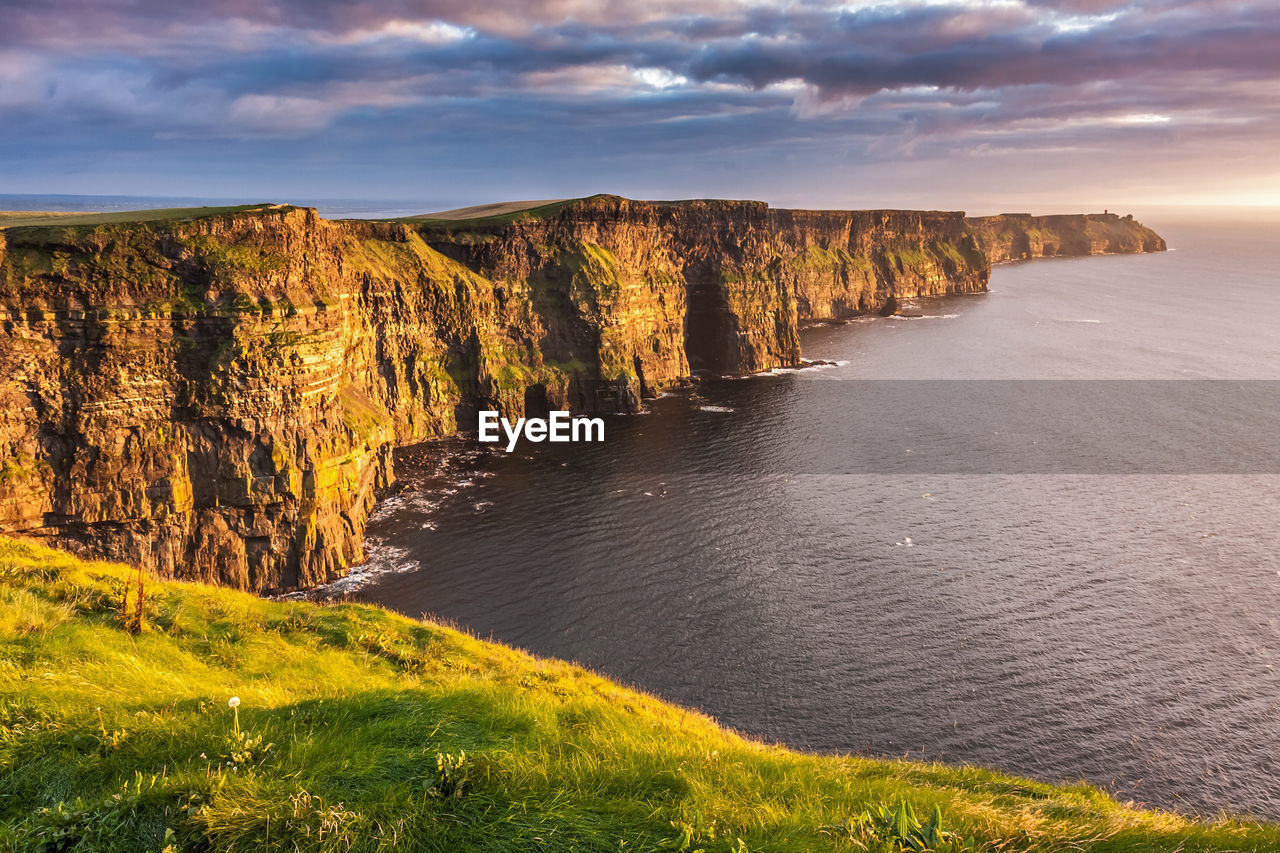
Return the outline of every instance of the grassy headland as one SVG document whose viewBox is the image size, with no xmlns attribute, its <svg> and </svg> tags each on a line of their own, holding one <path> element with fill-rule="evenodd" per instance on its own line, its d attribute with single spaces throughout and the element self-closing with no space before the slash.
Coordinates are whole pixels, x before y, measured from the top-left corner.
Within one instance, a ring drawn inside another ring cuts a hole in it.
<svg viewBox="0 0 1280 853">
<path fill-rule="evenodd" d="M 215 207 L 171 208 L 106 212 L 0 211 L 0 229 L 16 227 L 78 225 L 93 225 L 150 222 L 197 218 L 243 212 L 278 206 L 267 204 L 243 205 Z"/>
<path fill-rule="evenodd" d="M 463 228 L 479 228 L 505 225 L 525 219 L 543 219 L 553 215 L 572 203 L 582 199 L 562 199 L 553 201 L 515 202 L 481 205 L 436 213 L 401 218 L 395 221 L 435 226 L 451 226 Z"/>
<path fill-rule="evenodd" d="M 680 709 L 566 663 L 538 658 L 434 624 L 416 622 L 370 606 L 276 602 L 202 585 L 146 580 L 140 611 L 136 572 L 0 537 L 0 848 L 15 851 L 382 851 L 895 850 L 896 820 L 858 820 L 863 812 L 909 804 L 925 824 L 936 805 L 953 837 L 931 842 L 938 850 L 1278 850 L 1280 827 L 1225 819 L 1210 823 L 1124 806 L 1088 785 L 1052 786 L 978 769 L 864 758 L 808 755 L 743 739 L 697 713 Z M 928 827 L 905 827 L 903 836 L 930 840 Z"/>
<path fill-rule="evenodd" d="M 455 221 L 500 216 L 538 208 L 555 206 L 573 199 L 546 199 L 540 200 L 511 201 L 482 204 L 412 216 L 406 219 L 432 219 L 444 221 Z"/>
</svg>

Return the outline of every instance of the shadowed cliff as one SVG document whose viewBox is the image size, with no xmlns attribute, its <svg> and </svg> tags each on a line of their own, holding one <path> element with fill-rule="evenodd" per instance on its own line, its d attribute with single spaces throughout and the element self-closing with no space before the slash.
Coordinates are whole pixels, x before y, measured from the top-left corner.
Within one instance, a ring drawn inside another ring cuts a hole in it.
<svg viewBox="0 0 1280 853">
<path fill-rule="evenodd" d="M 986 290 L 990 262 L 1016 256 L 1024 236 L 1032 255 L 1153 250 L 1164 243 L 1129 219 L 1075 217 L 965 219 L 962 213 L 922 211 L 789 211 L 745 201 L 644 202 L 598 196 L 467 220 L 325 221 L 309 209 L 272 205 L 98 216 L 57 216 L 0 232 L 0 531 L 46 538 L 87 553 L 144 565 L 160 573 L 266 592 L 334 580 L 362 558 L 363 530 L 379 489 L 393 480 L 391 449 L 469 428 L 479 408 L 520 415 L 562 408 L 588 413 L 636 411 L 642 400 L 699 372 L 744 373 L 800 363 L 799 323 L 879 311 L 899 298 Z"/>
</svg>

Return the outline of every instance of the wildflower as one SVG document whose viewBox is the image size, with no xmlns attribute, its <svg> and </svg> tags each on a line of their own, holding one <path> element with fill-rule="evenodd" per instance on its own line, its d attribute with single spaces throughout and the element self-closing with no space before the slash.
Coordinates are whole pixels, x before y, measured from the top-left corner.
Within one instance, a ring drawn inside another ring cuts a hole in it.
<svg viewBox="0 0 1280 853">
<path fill-rule="evenodd" d="M 234 731 L 237 736 L 239 735 L 238 709 L 241 699 L 237 696 L 233 696 L 228 701 L 228 706 L 233 710 L 234 720 Z"/>
</svg>

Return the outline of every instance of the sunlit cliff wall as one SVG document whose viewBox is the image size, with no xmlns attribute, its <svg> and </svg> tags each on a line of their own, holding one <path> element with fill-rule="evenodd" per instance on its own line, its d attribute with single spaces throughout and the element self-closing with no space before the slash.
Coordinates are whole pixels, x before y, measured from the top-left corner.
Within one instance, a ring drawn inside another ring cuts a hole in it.
<svg viewBox="0 0 1280 853">
<path fill-rule="evenodd" d="M 328 222 L 309 209 L 271 206 L 227 214 L 115 224 L 16 228 L 0 232 L 0 531 L 53 540 L 89 554 L 144 565 L 162 574 L 263 591 L 308 586 L 336 578 L 361 559 L 364 527 L 379 488 L 392 482 L 392 449 L 470 427 L 479 408 L 537 414 L 556 407 L 591 413 L 635 411 L 645 397 L 701 371 L 747 372 L 800 363 L 799 323 L 881 310 L 893 298 L 985 290 L 990 259 L 1003 261 L 1026 228 L 935 211 L 776 211 L 759 202 L 711 201 L 652 204 L 599 195 L 513 216 L 474 221 Z M 1136 244 L 1089 238 L 1111 252 Z"/>
</svg>

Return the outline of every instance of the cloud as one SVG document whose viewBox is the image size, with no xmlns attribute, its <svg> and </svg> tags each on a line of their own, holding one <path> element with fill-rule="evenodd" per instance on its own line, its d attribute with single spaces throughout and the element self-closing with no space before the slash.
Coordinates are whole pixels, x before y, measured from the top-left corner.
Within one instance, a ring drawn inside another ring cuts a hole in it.
<svg viewBox="0 0 1280 853">
<path fill-rule="evenodd" d="M 17 0 L 0 2 L 0 166 L 38 178 L 54 159 L 110 163 L 148 149 L 191 167 L 282 171 L 268 145 L 288 143 L 300 174 L 304 163 L 382 162 L 388 176 L 425 150 L 450 167 L 512 169 L 534 162 L 639 184 L 657 168 L 697 177 L 715 173 L 729 156 L 825 188 L 824 170 L 851 174 L 896 160 L 962 163 L 1000 152 L 1078 151 L 1150 169 L 1183 167 L 1188 152 L 1226 151 L 1247 167 L 1280 171 L 1272 141 L 1280 134 L 1280 12 L 1272 0 L 928 0 L 825 2 L 518 0 L 213 0 L 191 5 L 147 0 L 67 0 L 54 8 Z M 206 139 L 238 142 L 208 149 Z"/>
<path fill-rule="evenodd" d="M 226 118 L 237 128 L 244 132 L 256 132 L 272 135 L 294 135 L 321 129 L 326 126 L 340 107 L 331 101 L 314 98 L 271 95 L 243 95 L 233 101 L 226 112 Z"/>
</svg>

